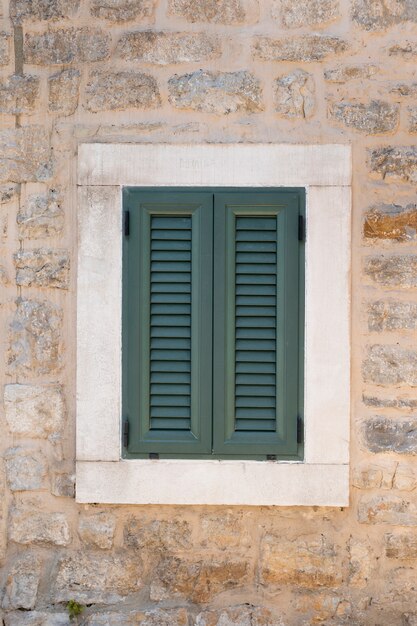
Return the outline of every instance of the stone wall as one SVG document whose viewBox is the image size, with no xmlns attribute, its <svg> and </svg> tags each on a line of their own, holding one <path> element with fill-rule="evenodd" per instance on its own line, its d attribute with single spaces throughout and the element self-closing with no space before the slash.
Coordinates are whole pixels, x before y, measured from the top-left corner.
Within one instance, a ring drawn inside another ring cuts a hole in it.
<svg viewBox="0 0 417 626">
<path fill-rule="evenodd" d="M 412 0 L 22 0 L 0 2 L 0 281 L 2 285 L 0 339 L 4 358 L 0 361 L 3 401 L 0 416 L 0 624 L 42 626 L 69 625 L 67 602 L 73 599 L 86 607 L 79 621 L 90 626 L 125 624 L 184 626 L 291 626 L 316 624 L 417 625 L 416 569 L 417 565 L 417 211 L 416 200 L 417 172 L 417 4 Z M 352 143 L 354 163 L 352 358 L 352 505 L 347 509 L 297 508 L 79 506 L 74 499 L 75 296 L 76 222 L 75 177 L 77 145 L 87 142 L 241 142 Z"/>
</svg>

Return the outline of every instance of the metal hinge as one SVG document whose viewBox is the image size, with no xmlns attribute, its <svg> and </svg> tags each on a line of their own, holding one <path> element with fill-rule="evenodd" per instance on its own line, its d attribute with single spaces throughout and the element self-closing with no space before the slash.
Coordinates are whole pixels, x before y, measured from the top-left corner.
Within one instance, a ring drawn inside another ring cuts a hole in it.
<svg viewBox="0 0 417 626">
<path fill-rule="evenodd" d="M 126 418 L 123 423 L 123 447 L 126 448 L 128 447 L 129 443 L 129 422 Z"/>
<path fill-rule="evenodd" d="M 159 453 L 149 453 L 149 459 L 159 459 Z"/>
<path fill-rule="evenodd" d="M 130 232 L 130 213 L 127 209 L 125 212 L 124 210 L 124 234 L 125 236 L 129 236 Z"/>
<path fill-rule="evenodd" d="M 298 444 L 302 444 L 304 439 L 304 424 L 303 420 L 299 415 L 297 418 L 297 442 Z"/>
<path fill-rule="evenodd" d="M 298 220 L 298 240 L 304 242 L 306 237 L 305 219 L 303 215 L 299 215 Z"/>
</svg>

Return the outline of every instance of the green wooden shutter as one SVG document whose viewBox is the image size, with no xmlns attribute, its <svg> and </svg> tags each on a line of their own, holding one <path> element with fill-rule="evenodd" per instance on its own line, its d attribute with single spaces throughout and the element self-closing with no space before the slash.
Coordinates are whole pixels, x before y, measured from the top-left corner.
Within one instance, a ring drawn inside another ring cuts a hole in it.
<svg viewBox="0 0 417 626">
<path fill-rule="evenodd" d="M 211 452 L 212 408 L 211 404 L 212 340 L 212 194 L 167 192 L 159 193 L 132 191 L 127 196 L 130 219 L 129 235 L 125 237 L 124 292 L 126 323 L 123 339 L 124 365 L 124 414 L 130 425 L 130 440 L 127 455 L 156 454 L 202 454 Z"/>
<path fill-rule="evenodd" d="M 221 455 L 295 455 L 297 451 L 297 428 L 299 372 L 299 250 L 298 233 L 299 199 L 297 194 L 271 193 L 241 193 L 215 194 L 214 259 L 214 453 Z"/>
</svg>

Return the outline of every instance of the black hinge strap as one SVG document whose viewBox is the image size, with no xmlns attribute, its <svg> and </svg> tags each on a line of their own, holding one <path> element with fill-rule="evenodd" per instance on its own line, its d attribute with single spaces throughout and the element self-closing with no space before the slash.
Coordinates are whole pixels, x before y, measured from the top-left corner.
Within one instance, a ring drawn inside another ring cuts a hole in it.
<svg viewBox="0 0 417 626">
<path fill-rule="evenodd" d="M 124 210 L 124 234 L 125 236 L 129 236 L 130 232 L 130 213 L 127 209 L 125 212 Z"/>
<path fill-rule="evenodd" d="M 126 418 L 123 423 L 123 447 L 126 448 L 128 447 L 129 443 L 129 422 Z"/>
<path fill-rule="evenodd" d="M 303 420 L 299 415 L 297 418 L 297 443 L 299 444 L 303 443 L 304 437 L 304 425 Z"/>
<path fill-rule="evenodd" d="M 301 241 L 305 241 L 305 235 L 306 237 L 305 228 L 305 219 L 303 215 L 299 215 L 298 222 L 298 240 Z"/>
</svg>

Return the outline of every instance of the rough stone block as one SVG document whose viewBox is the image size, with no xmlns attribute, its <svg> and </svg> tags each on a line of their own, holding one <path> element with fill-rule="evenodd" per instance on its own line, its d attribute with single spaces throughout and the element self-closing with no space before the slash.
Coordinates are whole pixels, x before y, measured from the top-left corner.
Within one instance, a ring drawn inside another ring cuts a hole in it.
<svg viewBox="0 0 417 626">
<path fill-rule="evenodd" d="M 79 91 L 81 76 L 79 70 L 73 69 L 66 69 L 51 76 L 48 80 L 48 105 L 49 111 L 62 114 L 66 116 L 71 115 L 76 111 L 78 105 Z"/>
<path fill-rule="evenodd" d="M 381 397 L 371 396 L 364 394 L 362 399 L 365 405 L 373 407 L 392 408 L 412 410 L 417 408 L 417 398 L 411 398 L 402 396 L 394 397 Z"/>
<path fill-rule="evenodd" d="M 372 466 L 364 465 L 366 466 L 354 467 L 352 477 L 352 482 L 353 486 L 359 489 L 365 489 L 380 488 L 382 484 L 383 476 L 383 468 L 376 466 Z"/>
<path fill-rule="evenodd" d="M 399 105 L 380 101 L 374 100 L 367 104 L 346 101 L 331 104 L 329 111 L 332 118 L 342 123 L 346 126 L 367 134 L 381 134 L 393 132 L 397 128 L 399 121 Z"/>
<path fill-rule="evenodd" d="M 396 204 L 384 204 L 371 207 L 365 215 L 363 233 L 365 238 L 374 239 L 392 240 L 400 242 L 416 239 L 417 235 L 417 204 L 410 204 L 404 207 Z"/>
<path fill-rule="evenodd" d="M 138 518 L 130 518 L 127 522 L 124 529 L 124 541 L 126 545 L 138 549 L 139 551 L 148 550 L 152 553 L 163 553 L 186 549 L 191 547 L 191 530 L 187 521 L 175 519 L 169 520 L 156 520 L 148 522 Z"/>
<path fill-rule="evenodd" d="M 11 0 L 10 5 L 10 17 L 15 24 L 19 24 L 26 20 L 37 21 L 48 21 L 61 19 L 70 17 L 74 17 L 79 7 L 80 0 L 48 0 L 48 2 L 36 0 Z"/>
<path fill-rule="evenodd" d="M 8 64 L 10 60 L 10 41 L 11 37 L 10 34 L 4 32 L 0 32 L 0 67 Z"/>
<path fill-rule="evenodd" d="M 25 126 L 27 127 L 13 129 L 9 128 L 0 131 L 0 182 L 16 182 L 14 183 L 44 181 L 51 177 L 52 173 L 52 164 L 49 137 L 45 129 L 39 126 Z"/>
<path fill-rule="evenodd" d="M 35 554 L 27 553 L 15 558 L 7 576 L 4 596 L 2 604 L 3 608 L 7 610 L 16 609 L 33 609 L 35 605 L 41 573 L 41 564 L 39 559 Z"/>
<path fill-rule="evenodd" d="M 107 513 L 103 512 L 92 515 L 81 515 L 79 520 L 78 529 L 78 533 L 83 543 L 91 547 L 96 547 L 102 549 L 111 549 L 113 545 L 114 534 L 116 527 L 116 520 L 114 516 Z"/>
<path fill-rule="evenodd" d="M 369 304 L 368 309 L 368 330 L 376 332 L 398 330 L 412 330 L 417 328 L 417 303 L 410 302 L 390 301 L 377 301 Z"/>
<path fill-rule="evenodd" d="M 417 484 L 417 480 L 416 475 L 412 467 L 408 465 L 399 464 L 395 472 L 393 480 L 393 487 L 401 491 L 412 491 L 416 488 Z"/>
<path fill-rule="evenodd" d="M 417 534 L 411 530 L 406 532 L 402 531 L 402 532 L 389 533 L 385 535 L 385 550 L 387 558 L 410 559 L 417 559 Z"/>
<path fill-rule="evenodd" d="M 320 26 L 334 21 L 340 16 L 339 5 L 339 0 L 306 0 L 303 2 L 295 2 L 292 0 L 273 0 L 272 9 L 272 17 L 280 21 L 282 25 L 288 28 L 297 28 L 309 26 Z"/>
<path fill-rule="evenodd" d="M 38 374 L 47 374 L 58 371 L 61 366 L 61 351 L 62 309 L 56 305 L 48 302 L 19 298 L 16 302 L 17 306 L 15 314 L 9 330 L 10 347 L 8 353 L 8 365 L 11 372 Z"/>
<path fill-rule="evenodd" d="M 406 60 L 410 60 L 417 55 L 417 43 L 413 41 L 405 41 L 407 42 L 397 43 L 389 47 L 388 52 L 389 56 L 400 56 Z"/>
<path fill-rule="evenodd" d="M 399 385 L 403 384 L 413 386 L 417 386 L 417 352 L 397 345 L 388 345 L 376 344 L 368 347 L 367 356 L 363 363 L 362 371 L 365 382 L 373 383 L 379 385 Z"/>
<path fill-rule="evenodd" d="M 18 231 L 20 237 L 33 239 L 44 238 L 58 235 L 62 232 L 64 223 L 64 211 L 62 205 L 62 199 L 60 189 L 50 189 L 47 193 L 43 194 L 29 196 L 25 204 L 20 207 L 17 216 Z"/>
<path fill-rule="evenodd" d="M 195 626 L 283 626 L 282 618 L 263 606 L 255 606 L 248 603 L 247 604 L 232 606 L 227 608 L 214 610 L 205 610 L 198 614 L 195 619 Z"/>
<path fill-rule="evenodd" d="M 47 612 L 39 611 L 26 612 L 18 611 L 20 612 L 8 613 L 5 617 L 5 626 L 70 626 L 74 623 L 70 619 L 68 613 Z"/>
<path fill-rule="evenodd" d="M 124 71 L 113 73 L 106 71 L 95 71 L 91 73 L 89 82 L 86 89 L 87 109 L 93 112 L 109 110 L 125 110 L 131 108 L 139 109 L 156 108 L 160 106 L 161 102 L 158 86 L 156 81 L 152 76 L 140 72 L 128 71 Z"/>
<path fill-rule="evenodd" d="M 17 447 L 9 448 L 5 453 L 5 463 L 8 488 L 12 491 L 39 490 L 45 487 L 45 480 L 48 469 L 46 459 L 40 450 Z"/>
<path fill-rule="evenodd" d="M 69 525 L 65 515 L 63 513 L 37 512 L 30 509 L 25 510 L 16 510 L 12 511 L 9 521 L 9 539 L 17 543 L 26 545 L 32 544 L 66 546 L 71 543 L 71 535 Z"/>
<path fill-rule="evenodd" d="M 282 76 L 275 81 L 274 86 L 274 99 L 275 111 L 281 115 L 288 118 L 308 118 L 313 114 L 315 106 L 315 85 L 313 76 L 303 70 L 298 69 L 287 75 Z"/>
<path fill-rule="evenodd" d="M 55 472 L 52 474 L 51 481 L 51 492 L 54 496 L 61 497 L 75 498 L 75 475 L 73 474 Z"/>
<path fill-rule="evenodd" d="M 214 513 L 203 515 L 201 519 L 201 546 L 223 550 L 234 549 L 240 546 L 248 546 L 252 543 L 248 530 L 248 524 L 244 523 L 245 518 L 241 512 L 227 509 L 219 513 Z"/>
<path fill-rule="evenodd" d="M 221 53 L 220 39 L 216 36 L 203 33 L 184 33 L 149 31 L 130 32 L 122 36 L 117 47 L 117 51 L 121 58 L 132 61 L 138 61 L 162 65 L 187 62 L 196 62 L 218 58 Z"/>
<path fill-rule="evenodd" d="M 16 281 L 17 285 L 22 286 L 53 287 L 63 289 L 68 289 L 69 285 L 69 258 L 68 251 L 64 250 L 55 250 L 40 248 L 34 250 L 26 251 L 22 250 L 14 255 L 14 261 L 16 269 Z"/>
<path fill-rule="evenodd" d="M 173 16 L 180 17 L 191 23 L 202 22 L 230 25 L 235 25 L 243 23 L 246 18 L 246 12 L 242 0 L 169 0 L 168 7 L 168 14 Z"/>
<path fill-rule="evenodd" d="M 39 78 L 34 76 L 25 75 L 25 76 L 14 75 L 0 81 L 0 113 L 15 115 L 18 114 L 29 114 L 33 112 L 39 93 Z"/>
<path fill-rule="evenodd" d="M 82 622 L 87 626 L 181 626 L 189 626 L 189 617 L 186 609 L 182 608 L 178 609 L 165 609 L 158 608 L 146 611 L 125 611 L 121 613 L 117 612 L 106 612 L 90 615 Z"/>
<path fill-rule="evenodd" d="M 261 553 L 261 579 L 264 584 L 281 585 L 292 585 L 304 588 L 318 588 L 322 587 L 333 588 L 340 586 L 342 579 L 342 571 L 335 547 L 322 536 L 317 539 L 308 540 L 304 538 L 298 538 L 294 541 L 271 535 L 266 535 L 262 542 Z"/>
<path fill-rule="evenodd" d="M 90 11 L 94 17 L 106 20 L 110 22 L 126 22 L 131 20 L 148 18 L 153 17 L 155 5 L 155 0 L 92 0 Z"/>
<path fill-rule="evenodd" d="M 331 69 L 325 70 L 324 75 L 325 80 L 330 83 L 336 83 L 343 84 L 352 80 L 359 80 L 368 79 L 378 73 L 378 67 L 371 64 L 363 64 L 359 65 L 352 65 L 340 66 Z"/>
<path fill-rule="evenodd" d="M 4 465 L 4 461 L 0 458 L 0 564 L 6 556 L 7 546 L 7 536 L 8 514 L 8 504 L 6 498 L 6 475 Z"/>
<path fill-rule="evenodd" d="M 56 65 L 99 61 L 108 58 L 110 49 L 110 35 L 97 28 L 84 27 L 82 28 L 70 28 L 55 30 L 49 30 L 43 33 L 29 33 L 25 34 L 24 53 L 25 63 L 37 65 Z"/>
<path fill-rule="evenodd" d="M 362 435 L 364 443 L 369 450 L 374 453 L 388 452 L 417 455 L 417 418 L 401 419 L 392 419 L 385 417 L 376 416 L 365 420 L 362 424 Z"/>
<path fill-rule="evenodd" d="M 64 602 L 72 599 L 83 604 L 97 603 L 110 604 L 120 601 L 129 594 L 139 592 L 141 585 L 142 566 L 140 560 L 136 557 L 115 554 L 109 555 L 84 552 L 79 552 L 72 555 L 67 555 L 59 559 L 52 596 L 54 602 Z"/>
<path fill-rule="evenodd" d="M 375 524 L 386 524 L 402 526 L 417 526 L 417 505 L 409 500 L 396 496 L 381 496 L 363 496 L 358 505 L 358 520 L 360 523 Z"/>
<path fill-rule="evenodd" d="M 368 150 L 369 165 L 371 173 L 381 176 L 383 179 L 388 178 L 393 178 L 404 182 L 417 183 L 417 146 L 410 146 L 388 147 L 382 147 Z"/>
<path fill-rule="evenodd" d="M 328 57 L 345 52 L 348 47 L 347 42 L 339 38 L 326 35 L 306 35 L 296 37 L 275 39 L 261 36 L 255 38 L 253 49 L 253 55 L 255 59 L 269 61 L 286 61 L 307 62 L 320 61 Z"/>
<path fill-rule="evenodd" d="M 10 183 L 6 184 L 0 185 L 0 204 L 6 204 L 10 202 L 16 198 L 18 191 L 18 185 Z"/>
<path fill-rule="evenodd" d="M 364 588 L 367 586 L 372 574 L 372 560 L 371 562 L 372 552 L 370 546 L 362 541 L 351 538 L 348 545 L 349 559 L 349 585 L 354 588 Z"/>
<path fill-rule="evenodd" d="M 409 110 L 409 122 L 408 129 L 410 133 L 417 133 L 417 107 L 409 107 L 408 112 Z M 416 91 L 417 93 L 417 88 Z"/>
<path fill-rule="evenodd" d="M 390 93 L 403 97 L 417 97 L 417 83 L 399 83 L 390 88 Z"/>
<path fill-rule="evenodd" d="M 248 564 L 241 560 L 225 560 L 216 558 L 215 560 L 192 560 L 169 557 L 161 561 L 156 570 L 156 575 L 151 584 L 151 600 L 158 601 L 164 599 L 181 597 L 196 603 L 207 603 L 219 593 L 240 587 L 248 582 Z"/>
<path fill-rule="evenodd" d="M 58 435 L 62 430 L 65 420 L 65 407 L 63 391 L 62 387 L 57 385 L 48 386 L 36 385 L 9 384 L 5 386 L 4 400 L 5 416 L 9 431 L 14 435 L 33 438 L 44 438 Z"/>
<path fill-rule="evenodd" d="M 354 0 L 352 8 L 352 19 L 358 25 L 368 31 L 385 30 L 390 27 L 407 22 L 417 23 L 417 6 L 413 0 L 402 0 L 394 2 L 388 2 L 385 0 Z"/>
<path fill-rule="evenodd" d="M 190 108 L 202 112 L 218 114 L 227 114 L 236 112 L 251 113 L 263 110 L 262 97 L 262 92 L 259 80 L 249 72 L 242 71 L 222 73 L 199 70 L 193 73 L 180 76 L 176 75 L 171 78 L 168 83 L 170 95 L 169 100 L 175 107 L 183 109 Z"/>
<path fill-rule="evenodd" d="M 372 256 L 364 258 L 364 274 L 373 280 L 377 284 L 389 287 L 395 287 L 408 288 L 417 286 L 417 255 L 380 255 L 378 256 Z"/>
</svg>

